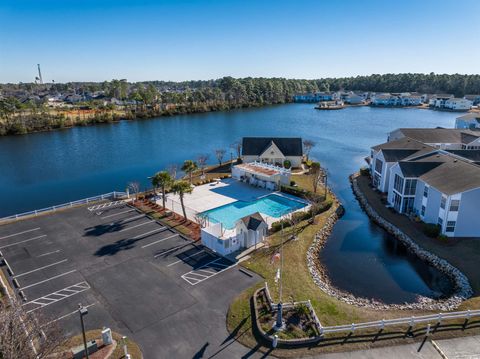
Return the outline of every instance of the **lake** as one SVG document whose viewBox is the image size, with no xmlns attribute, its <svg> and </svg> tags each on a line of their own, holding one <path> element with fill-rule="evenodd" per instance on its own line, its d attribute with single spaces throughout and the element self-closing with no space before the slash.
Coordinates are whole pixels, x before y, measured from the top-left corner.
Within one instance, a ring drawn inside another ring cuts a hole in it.
<svg viewBox="0 0 480 359">
<path fill-rule="evenodd" d="M 346 208 L 346 214 L 337 224 L 321 255 L 334 285 L 356 295 L 383 300 L 387 303 L 401 303 L 414 300 L 418 294 L 433 297 L 451 290 L 451 284 L 442 274 L 407 253 L 403 247 L 382 229 L 371 223 L 358 204 L 350 188 L 348 176 L 365 165 L 364 157 L 368 155 L 372 146 L 386 141 L 388 132 L 399 127 L 454 127 L 455 113 L 415 109 L 396 109 L 361 107 L 332 111 L 313 110 L 314 104 L 289 104 L 253 109 L 177 116 L 93 126 L 19 136 L 0 137 L 0 217 L 113 191 L 124 191 L 129 181 L 139 181 L 145 188 L 148 184 L 147 177 L 171 164 L 180 164 L 186 159 L 194 159 L 200 154 L 210 154 L 210 162 L 215 162 L 214 149 L 225 148 L 243 136 L 293 136 L 314 140 L 317 144 L 310 154 L 328 169 L 330 185 Z M 229 149 L 225 157 L 231 158 Z"/>
</svg>

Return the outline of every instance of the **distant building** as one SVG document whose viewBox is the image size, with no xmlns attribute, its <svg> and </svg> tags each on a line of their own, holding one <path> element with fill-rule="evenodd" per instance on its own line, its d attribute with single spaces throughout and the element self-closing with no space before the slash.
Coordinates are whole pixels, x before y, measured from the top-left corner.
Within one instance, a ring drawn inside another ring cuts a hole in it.
<svg viewBox="0 0 480 359">
<path fill-rule="evenodd" d="M 300 102 L 313 103 L 323 101 L 331 101 L 335 99 L 336 99 L 336 94 L 332 92 L 315 92 L 317 93 L 301 94 L 295 95 L 293 99 L 295 103 L 296 102 Z"/>
<path fill-rule="evenodd" d="M 465 99 L 472 101 L 472 105 L 476 105 L 480 104 L 480 95 L 476 95 L 468 94 L 464 96 L 464 100 Z"/>
<path fill-rule="evenodd" d="M 480 113 L 471 113 L 464 115 L 457 118 L 455 124 L 455 128 L 458 129 L 480 129 Z"/>
<path fill-rule="evenodd" d="M 452 94 L 435 94 L 430 97 L 428 103 L 430 107 L 443 108 L 445 104 L 446 101 L 454 97 Z"/>
<path fill-rule="evenodd" d="M 472 105 L 472 101 L 466 99 L 460 98 L 451 98 L 447 100 L 446 100 L 444 104 L 444 108 L 447 109 L 455 111 L 467 111 L 471 109 Z"/>
<path fill-rule="evenodd" d="M 419 95 L 408 93 L 384 93 L 380 94 L 375 94 L 372 98 L 371 104 L 375 106 L 420 106 L 423 102 L 423 97 Z"/>
<path fill-rule="evenodd" d="M 284 138 L 262 137 L 244 137 L 242 140 L 242 160 L 247 163 L 256 161 L 283 166 L 285 160 L 290 161 L 292 167 L 300 167 L 303 159 L 303 146 L 301 138 Z"/>
<path fill-rule="evenodd" d="M 352 104 L 350 105 L 360 104 L 364 103 L 365 99 L 366 98 L 362 96 L 354 93 L 350 93 L 352 94 L 349 94 L 343 99 L 346 104 Z"/>
</svg>

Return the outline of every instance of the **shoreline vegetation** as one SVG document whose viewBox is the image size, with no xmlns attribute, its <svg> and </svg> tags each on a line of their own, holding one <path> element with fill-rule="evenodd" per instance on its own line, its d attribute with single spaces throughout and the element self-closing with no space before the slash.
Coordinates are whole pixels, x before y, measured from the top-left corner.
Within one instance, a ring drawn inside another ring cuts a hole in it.
<svg viewBox="0 0 480 359">
<path fill-rule="evenodd" d="M 21 134 L 120 121 L 184 114 L 220 111 L 288 103 L 293 102 L 293 96 L 300 93 L 347 90 L 379 92 L 400 92 L 449 93 L 459 96 L 480 93 L 480 75 L 413 74 L 412 73 L 361 76 L 346 78 L 328 78 L 313 80 L 277 78 L 240 78 L 224 77 L 216 80 L 176 82 L 152 81 L 131 83 L 126 80 L 116 80 L 100 82 L 81 82 L 42 84 L 31 83 L 9 84 L 0 84 L 0 136 Z"/>
<path fill-rule="evenodd" d="M 301 222 L 298 226 L 299 232 L 296 240 L 288 240 L 284 243 L 283 292 L 283 302 L 287 303 L 310 300 L 313 307 L 322 325 L 327 326 L 423 315 L 437 313 L 438 309 L 433 303 L 445 304 L 441 301 L 429 300 L 427 305 L 387 305 L 380 303 L 376 306 L 365 305 L 341 296 L 332 295 L 323 285 L 324 274 L 322 266 L 318 259 L 318 253 L 327 239 L 338 217 L 341 205 L 332 192 L 328 192 L 328 198 L 333 204 L 328 210 L 318 215 L 313 223 Z M 367 348 L 405 343 L 412 343 L 424 337 L 420 336 L 405 337 L 404 329 L 400 328 L 382 329 L 381 333 L 366 330 L 361 333 L 327 336 L 317 344 L 294 348 L 275 348 L 275 357 L 293 357 Z M 259 336 L 252 318 L 251 298 L 254 292 L 265 283 L 261 282 L 244 291 L 230 304 L 227 316 L 227 327 L 232 336 L 245 345 L 251 348 L 257 348 L 263 352 L 269 352 L 271 345 Z M 279 300 L 278 292 L 279 288 L 276 278 L 276 266 L 272 265 L 271 258 L 277 252 L 281 242 L 281 234 L 278 232 L 271 235 L 266 246 L 252 253 L 251 258 L 241 263 L 245 268 L 262 276 L 270 289 L 271 296 L 275 302 Z M 437 339 L 476 334 L 479 329 L 462 327 L 463 321 L 450 324 L 451 330 L 440 330 L 434 333 Z M 460 303 L 458 311 L 477 308 L 477 298 L 471 298 Z M 307 175 L 296 176 L 298 186 L 307 189 L 311 188 Z M 424 328 L 422 329 L 415 324 L 410 330 L 424 333 Z M 290 238 L 292 229 L 287 227 L 284 238 Z M 288 333 L 280 333 L 281 338 L 289 339 Z M 456 325 L 463 329 L 455 330 Z M 442 308 L 448 311 L 454 308 Z"/>
</svg>

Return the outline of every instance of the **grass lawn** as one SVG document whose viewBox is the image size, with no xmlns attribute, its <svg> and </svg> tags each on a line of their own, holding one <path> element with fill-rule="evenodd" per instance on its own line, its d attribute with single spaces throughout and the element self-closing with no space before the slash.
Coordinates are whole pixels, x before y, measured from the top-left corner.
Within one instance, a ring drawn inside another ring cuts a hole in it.
<svg viewBox="0 0 480 359">
<path fill-rule="evenodd" d="M 125 358 L 123 348 L 122 339 L 122 335 L 112 331 L 113 338 L 117 343 L 116 347 L 109 359 L 121 359 Z M 139 347 L 136 343 L 131 340 L 127 338 L 127 344 L 128 352 L 131 356 L 132 359 L 140 359 L 143 357 L 141 351 Z M 62 351 L 67 350 L 72 347 L 84 344 L 83 343 L 83 335 L 79 334 L 67 340 L 66 344 L 61 348 Z M 97 339 L 101 339 L 101 330 L 92 330 L 86 332 L 86 337 L 87 341 Z"/>
<path fill-rule="evenodd" d="M 312 242 L 315 234 L 321 229 L 329 215 L 336 210 L 338 203 L 334 202 L 332 208 L 318 216 L 313 226 L 303 222 L 298 226 L 302 229 L 297 240 L 290 240 L 285 242 L 283 252 L 284 257 L 283 282 L 283 302 L 294 301 L 310 300 L 322 325 L 326 326 L 368 321 L 386 318 L 417 316 L 430 313 L 426 311 L 388 310 L 377 310 L 352 306 L 327 295 L 314 283 L 309 272 L 306 259 L 306 253 Z M 254 291 L 264 285 L 261 283 L 239 295 L 231 304 L 227 318 L 227 326 L 229 331 L 234 334 L 239 341 L 250 347 L 258 345 L 252 330 L 250 298 Z M 279 263 L 271 264 L 271 257 L 278 251 L 282 235 L 278 232 L 268 237 L 268 245 L 253 253 L 250 259 L 242 263 L 246 268 L 255 272 L 262 276 L 268 284 L 274 301 L 278 302 L 278 287 L 274 279 Z M 370 346 L 371 343 L 358 342 L 350 344 L 348 349 L 344 346 L 322 346 L 294 349 L 275 349 L 275 355 L 290 357 L 328 351 L 346 350 Z M 307 176 L 293 176 L 297 184 L 304 183 L 306 187 L 309 182 Z M 480 303 L 466 304 L 461 309 L 468 308 Z M 288 238 L 288 233 L 293 229 L 289 228 L 285 232 L 285 237 Z M 406 339 L 402 337 L 396 341 L 404 343 Z M 469 330 L 470 334 L 474 332 Z"/>
</svg>

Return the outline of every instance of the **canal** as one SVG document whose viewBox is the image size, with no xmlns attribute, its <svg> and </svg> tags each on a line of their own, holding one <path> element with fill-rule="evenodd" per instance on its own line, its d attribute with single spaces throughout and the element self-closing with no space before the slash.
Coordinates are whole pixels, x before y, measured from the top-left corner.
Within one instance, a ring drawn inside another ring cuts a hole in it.
<svg viewBox="0 0 480 359">
<path fill-rule="evenodd" d="M 321 255 L 321 260 L 326 266 L 333 284 L 356 295 L 378 299 L 388 303 L 401 303 L 414 300 L 417 295 L 435 297 L 451 290 L 449 281 L 442 275 L 411 255 L 382 229 L 371 223 L 354 198 L 348 180 L 349 175 L 365 164 L 364 157 L 368 155 L 370 146 L 386 141 L 388 132 L 399 127 L 453 127 L 456 114 L 416 109 L 380 109 L 367 107 L 351 108 L 334 111 L 316 111 L 311 104 L 291 104 L 252 109 L 224 112 L 187 115 L 76 128 L 59 131 L 16 136 L 0 137 L 0 217 L 61 203 L 115 190 L 124 190 L 129 181 L 138 181 L 147 186 L 147 177 L 171 164 L 180 164 L 186 159 L 195 159 L 198 154 L 210 154 L 210 163 L 215 161 L 214 150 L 220 148 L 228 149 L 229 145 L 243 136 L 296 136 L 313 140 L 317 143 L 311 155 L 328 168 L 330 185 L 346 208 L 346 214 L 337 224 Z"/>
</svg>

